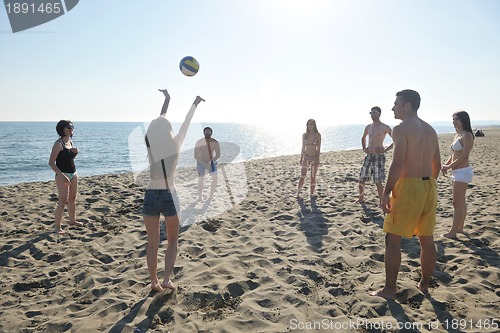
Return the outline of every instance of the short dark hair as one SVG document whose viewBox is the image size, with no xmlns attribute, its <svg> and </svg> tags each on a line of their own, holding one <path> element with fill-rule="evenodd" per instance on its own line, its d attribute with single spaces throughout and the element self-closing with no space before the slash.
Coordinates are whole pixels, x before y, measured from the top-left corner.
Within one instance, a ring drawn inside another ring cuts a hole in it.
<svg viewBox="0 0 500 333">
<path fill-rule="evenodd" d="M 209 127 L 205 127 L 203 130 L 204 133 L 206 130 L 210 130 L 213 134 L 213 132 L 212 128 Z"/>
<path fill-rule="evenodd" d="M 64 137 L 64 129 L 69 126 L 73 126 L 73 123 L 69 120 L 61 120 L 57 123 L 56 128 L 56 132 L 62 137 Z"/>
<path fill-rule="evenodd" d="M 378 111 L 376 112 L 381 113 L 381 108 L 377 106 L 375 106 L 371 108 L 371 111 Z"/>
<path fill-rule="evenodd" d="M 421 99 L 419 93 L 413 90 L 408 89 L 397 92 L 395 96 L 400 97 L 403 99 L 403 103 L 410 103 L 411 106 L 414 112 L 415 111 L 416 112 L 420 106 L 420 103 Z"/>
</svg>

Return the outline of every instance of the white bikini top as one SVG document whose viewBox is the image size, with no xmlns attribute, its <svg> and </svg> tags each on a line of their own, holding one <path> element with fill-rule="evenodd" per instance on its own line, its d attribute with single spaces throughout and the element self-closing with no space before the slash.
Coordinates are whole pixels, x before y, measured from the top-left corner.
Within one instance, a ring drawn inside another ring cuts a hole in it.
<svg viewBox="0 0 500 333">
<path fill-rule="evenodd" d="M 457 140 L 452 143 L 451 148 L 452 151 L 459 151 L 463 150 L 463 147 L 458 138 Z"/>
</svg>

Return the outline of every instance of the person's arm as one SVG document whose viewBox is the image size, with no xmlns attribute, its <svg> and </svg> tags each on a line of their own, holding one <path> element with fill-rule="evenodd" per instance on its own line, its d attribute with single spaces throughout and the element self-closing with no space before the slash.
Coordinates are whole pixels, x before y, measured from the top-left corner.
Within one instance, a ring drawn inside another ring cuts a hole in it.
<svg viewBox="0 0 500 333">
<path fill-rule="evenodd" d="M 214 143 L 215 157 L 214 155 L 212 161 L 214 161 L 214 162 L 218 159 L 220 158 L 220 145 L 218 141 L 216 140 L 214 140 L 213 145 Z"/>
<path fill-rule="evenodd" d="M 368 136 L 368 132 L 369 128 L 370 125 L 366 126 L 362 137 L 361 140 L 362 148 L 365 153 L 367 151 L 366 142 L 366 137 Z"/>
<path fill-rule="evenodd" d="M 443 171 L 449 169 L 453 169 L 458 165 L 468 160 L 473 144 L 473 137 L 471 133 L 470 132 L 466 132 L 462 137 L 463 148 L 462 153 L 456 160 L 449 164 L 450 160 L 448 160 L 446 164 L 443 167 Z"/>
<path fill-rule="evenodd" d="M 79 152 L 79 149 L 74 147 L 73 148 L 73 143 L 70 139 L 71 146 L 72 148 L 70 150 L 74 155 L 75 158 L 78 154 Z"/>
<path fill-rule="evenodd" d="M 387 127 L 387 133 L 392 139 L 392 131 L 390 127 L 388 125 Z M 393 148 L 394 144 L 395 143 L 391 143 L 385 150 L 385 152 L 389 152 L 388 151 Z"/>
<path fill-rule="evenodd" d="M 49 162 L 48 163 L 51 168 L 56 174 L 56 175 L 60 176 L 64 178 L 66 183 L 70 182 L 69 178 L 63 173 L 61 171 L 57 166 L 56 164 L 56 160 L 58 155 L 63 149 L 61 142 L 57 141 L 53 145 L 52 149 L 51 154 L 49 158 Z"/>
<path fill-rule="evenodd" d="M 184 140 L 191 121 L 195 111 L 199 103 L 206 100 L 203 99 L 199 96 L 197 96 L 190 109 L 186 116 L 186 117 L 183 123 L 180 128 L 178 133 L 175 137 L 175 139 L 180 147 L 182 144 Z"/>
<path fill-rule="evenodd" d="M 404 168 L 404 163 L 406 155 L 407 146 L 406 137 L 401 131 L 400 126 L 395 126 L 392 134 L 394 149 L 393 160 L 390 167 L 386 183 L 381 201 L 381 205 L 384 212 L 387 213 L 391 213 L 390 200 L 389 195 L 390 195 Z"/>
<path fill-rule="evenodd" d="M 436 146 L 435 151 L 432 162 L 432 176 L 436 179 L 437 179 L 441 170 L 441 159 L 439 145 L 437 135 L 436 136 Z"/>
<path fill-rule="evenodd" d="M 316 162 L 316 165 L 319 165 L 320 159 L 319 160 L 320 155 L 321 145 L 321 134 L 318 133 L 317 150 L 316 159 L 315 157 Z"/>
<path fill-rule="evenodd" d="M 305 145 L 304 143 L 306 134 L 305 132 L 302 136 L 302 140 L 301 143 L 302 141 L 300 163 L 301 165 L 303 162 L 304 157 L 305 153 Z"/>
<path fill-rule="evenodd" d="M 453 157 L 454 156 L 450 155 L 446 162 L 444 164 L 441 169 L 443 176 L 446 176 L 447 174 L 448 168 L 445 166 L 448 165 L 450 163 L 451 163 Z"/>
<path fill-rule="evenodd" d="M 168 89 L 161 90 L 163 89 L 157 89 L 164 94 L 165 98 L 165 100 L 161 110 L 160 115 L 166 115 L 170 100 L 170 96 L 167 90 Z"/>
<path fill-rule="evenodd" d="M 199 161 L 199 157 L 200 147 L 199 142 L 201 141 L 197 141 L 195 145 L 194 152 L 194 159 L 197 161 Z"/>
</svg>

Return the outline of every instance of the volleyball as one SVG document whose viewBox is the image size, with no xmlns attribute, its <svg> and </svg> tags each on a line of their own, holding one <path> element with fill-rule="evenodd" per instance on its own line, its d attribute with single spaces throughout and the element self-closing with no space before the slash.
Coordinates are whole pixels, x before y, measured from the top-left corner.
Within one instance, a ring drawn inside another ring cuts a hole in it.
<svg viewBox="0 0 500 333">
<path fill-rule="evenodd" d="M 180 69 L 183 74 L 187 76 L 193 76 L 198 72 L 199 68 L 199 64 L 197 60 L 191 56 L 185 56 L 180 62 Z"/>
</svg>

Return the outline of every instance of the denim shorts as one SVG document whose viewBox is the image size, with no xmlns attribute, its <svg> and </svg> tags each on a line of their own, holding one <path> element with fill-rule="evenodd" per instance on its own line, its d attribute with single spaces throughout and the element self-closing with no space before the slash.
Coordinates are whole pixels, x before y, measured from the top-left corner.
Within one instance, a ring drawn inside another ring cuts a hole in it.
<svg viewBox="0 0 500 333">
<path fill-rule="evenodd" d="M 155 190 L 153 189 L 147 189 L 145 193 L 143 208 L 143 215 L 152 216 L 158 216 L 162 214 L 167 217 L 172 216 L 177 214 L 179 210 L 179 199 L 176 194 L 164 189 Z"/>
</svg>

